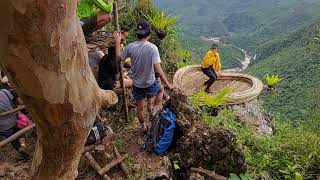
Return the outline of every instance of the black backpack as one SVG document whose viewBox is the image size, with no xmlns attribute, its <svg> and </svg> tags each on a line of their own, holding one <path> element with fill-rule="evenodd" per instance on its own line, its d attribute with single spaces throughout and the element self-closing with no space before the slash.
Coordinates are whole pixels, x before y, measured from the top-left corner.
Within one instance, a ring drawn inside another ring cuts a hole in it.
<svg viewBox="0 0 320 180">
<path fill-rule="evenodd" d="M 113 133 L 111 128 L 104 123 L 100 121 L 97 121 L 92 128 L 86 142 L 86 146 L 94 144 L 106 137 L 108 134 L 112 134 Z"/>
</svg>

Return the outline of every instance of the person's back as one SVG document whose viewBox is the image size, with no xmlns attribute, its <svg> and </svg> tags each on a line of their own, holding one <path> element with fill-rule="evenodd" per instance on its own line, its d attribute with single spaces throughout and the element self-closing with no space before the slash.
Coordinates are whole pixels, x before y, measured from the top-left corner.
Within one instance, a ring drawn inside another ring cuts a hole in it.
<svg viewBox="0 0 320 180">
<path fill-rule="evenodd" d="M 116 80 L 116 75 L 119 73 L 118 66 L 116 61 L 115 52 L 114 48 L 109 48 L 108 53 L 109 54 L 104 55 L 100 62 L 98 74 L 98 83 L 99 85 L 102 89 L 111 90 L 115 88 L 117 79 Z"/>
<path fill-rule="evenodd" d="M 13 96 L 9 91 L 5 89 L 1 89 L 0 92 L 0 111 L 1 113 L 9 111 L 13 109 L 13 101 L 14 97 Z M 17 113 L 13 113 L 11 114 L 6 116 L 0 117 L 0 131 L 2 131 L 10 129 L 16 125 L 16 123 L 18 115 Z"/>
<path fill-rule="evenodd" d="M 131 77 L 133 81 L 134 86 L 141 88 L 146 88 L 151 86 L 155 81 L 155 77 L 154 64 L 160 63 L 160 56 L 158 52 L 158 48 L 153 44 L 147 41 L 135 41 L 135 42 L 128 45 L 126 49 L 125 55 L 130 57 L 132 58 L 131 63 L 131 68 L 129 72 L 129 74 Z"/>
<path fill-rule="evenodd" d="M 168 81 L 160 65 L 161 61 L 159 52 L 157 47 L 153 44 L 147 41 L 150 39 L 152 29 L 150 23 L 142 19 L 138 24 L 136 33 L 137 37 L 137 41 L 128 45 L 121 53 L 120 52 L 121 35 L 115 34 L 116 44 L 117 49 L 116 54 L 120 54 L 122 55 L 117 57 L 123 60 L 129 57 L 132 59 L 130 72 L 129 73 L 133 81 L 133 89 L 132 93 L 137 105 L 137 114 L 141 127 L 144 132 L 148 129 L 144 121 L 144 108 L 145 100 L 147 99 L 148 104 L 147 108 L 150 113 L 152 110 L 152 103 L 154 100 L 154 109 L 158 109 L 161 104 L 162 94 L 159 82 L 155 79 L 155 71 L 159 74 L 160 78 L 165 84 L 168 88 L 172 89 L 173 88 Z"/>
</svg>

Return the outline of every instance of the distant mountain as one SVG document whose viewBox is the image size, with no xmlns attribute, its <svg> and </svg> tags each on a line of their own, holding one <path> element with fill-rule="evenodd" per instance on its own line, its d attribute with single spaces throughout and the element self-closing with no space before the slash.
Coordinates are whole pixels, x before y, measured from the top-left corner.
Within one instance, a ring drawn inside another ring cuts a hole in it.
<svg viewBox="0 0 320 180">
<path fill-rule="evenodd" d="M 319 16 L 320 2 L 319 0 L 292 0 L 288 1 L 280 0 L 271 0 L 267 1 L 263 0 L 228 0 L 230 1 L 220 0 L 213 1 L 211 0 L 174 0 L 155 0 L 156 5 L 170 13 L 177 15 L 180 19 L 180 21 L 190 32 L 209 33 L 209 35 L 221 36 L 226 35 L 230 32 L 235 32 L 239 33 L 239 25 L 241 30 L 247 34 L 247 29 L 252 30 L 252 27 L 255 27 L 254 32 L 266 33 L 270 36 L 300 28 L 313 22 Z M 242 28 L 245 24 L 249 24 L 250 28 Z M 240 25 L 240 22 L 245 23 Z M 251 30 L 250 33 L 254 33 Z"/>
</svg>

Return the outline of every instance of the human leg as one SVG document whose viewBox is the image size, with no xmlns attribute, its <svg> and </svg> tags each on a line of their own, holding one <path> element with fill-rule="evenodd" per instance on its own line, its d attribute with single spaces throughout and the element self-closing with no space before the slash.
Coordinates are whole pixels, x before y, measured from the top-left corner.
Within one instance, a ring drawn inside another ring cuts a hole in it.
<svg viewBox="0 0 320 180">
<path fill-rule="evenodd" d="M 151 113 L 153 105 L 154 99 L 156 98 L 147 98 L 147 109 L 149 113 Z"/>
<path fill-rule="evenodd" d="M 150 99 L 154 100 L 154 106 L 148 107 L 152 110 L 150 111 L 151 116 L 154 116 L 161 108 L 161 101 L 163 96 L 163 92 L 160 92 L 161 87 L 159 82 L 157 81 L 155 81 L 151 87 L 147 88 L 147 98 Z M 152 106 L 152 101 L 151 104 Z"/>
<path fill-rule="evenodd" d="M 140 124 L 143 124 L 144 122 L 144 107 L 145 101 L 144 99 L 142 100 L 136 100 L 137 108 L 137 113 L 138 119 Z"/>
<path fill-rule="evenodd" d="M 161 105 L 164 94 L 164 88 L 161 84 L 159 80 L 160 89 L 155 98 L 154 105 L 160 107 Z"/>
<path fill-rule="evenodd" d="M 208 68 L 202 68 L 203 73 L 210 78 L 209 79 L 209 80 L 204 83 L 207 85 L 207 86 L 205 90 L 205 91 L 209 93 L 211 92 L 210 89 L 210 88 L 215 81 L 216 81 L 217 77 L 217 75 L 214 69 L 210 67 Z"/>
<path fill-rule="evenodd" d="M 140 88 L 133 86 L 133 96 L 136 101 L 137 109 L 137 115 L 139 122 L 141 126 L 142 131 L 146 131 L 147 130 L 147 126 L 145 124 L 144 117 L 144 113 L 145 97 L 146 97 L 145 90 L 144 88 Z"/>
</svg>

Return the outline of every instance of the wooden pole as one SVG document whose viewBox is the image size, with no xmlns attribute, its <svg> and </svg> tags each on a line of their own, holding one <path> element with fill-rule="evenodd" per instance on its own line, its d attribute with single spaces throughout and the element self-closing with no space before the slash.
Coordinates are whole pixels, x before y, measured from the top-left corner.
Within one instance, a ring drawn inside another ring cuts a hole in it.
<svg viewBox="0 0 320 180">
<path fill-rule="evenodd" d="M 92 156 L 89 152 L 86 152 L 84 155 L 89 162 L 90 164 L 96 172 L 97 172 L 101 171 L 101 167 L 99 165 Z M 106 175 L 102 175 L 102 178 L 105 180 L 111 180 L 109 179 L 111 178 Z"/>
<path fill-rule="evenodd" d="M 125 113 L 125 117 L 127 122 L 129 122 L 129 118 L 128 114 L 129 114 L 128 106 L 126 98 L 127 95 L 124 82 L 124 73 L 123 62 L 121 60 L 117 59 L 118 63 L 119 61 L 120 69 L 120 83 L 123 90 L 123 98 Z M 114 5 L 114 19 L 115 27 L 117 32 L 120 32 L 119 19 L 118 9 L 117 2 L 114 2 L 113 7 Z"/>
<path fill-rule="evenodd" d="M 11 136 L 4 140 L 0 142 L 0 149 L 9 143 L 15 140 L 26 133 L 27 132 L 35 127 L 35 124 L 33 124 L 25 128 L 20 130 Z"/>
<path fill-rule="evenodd" d="M 105 174 L 107 172 L 112 168 L 116 166 L 126 159 L 128 158 L 128 154 L 127 154 L 123 156 L 122 157 L 115 160 L 110 163 L 104 167 L 98 172 L 101 176 Z"/>
<path fill-rule="evenodd" d="M 89 152 L 86 152 L 84 155 L 89 162 L 90 164 L 96 172 L 102 171 L 101 170 L 101 168 L 98 163 L 97 163 Z"/>
<path fill-rule="evenodd" d="M 120 163 L 120 167 L 122 170 L 125 176 L 125 177 L 129 177 L 129 172 L 124 163 L 122 163 L 124 162 Z M 117 158 L 121 158 L 121 156 L 117 148 L 116 147 L 115 145 L 114 148 L 114 153 L 116 157 Z"/>
<path fill-rule="evenodd" d="M 11 114 L 22 110 L 26 108 L 25 106 L 20 106 L 16 108 L 5 112 L 0 113 L 0 117 L 6 116 Z"/>
<path fill-rule="evenodd" d="M 227 180 L 227 178 L 218 174 L 217 174 L 213 171 L 209 171 L 200 167 L 199 168 L 195 168 L 193 167 L 192 166 L 191 171 L 199 173 L 205 175 L 209 177 L 213 180 Z"/>
</svg>

